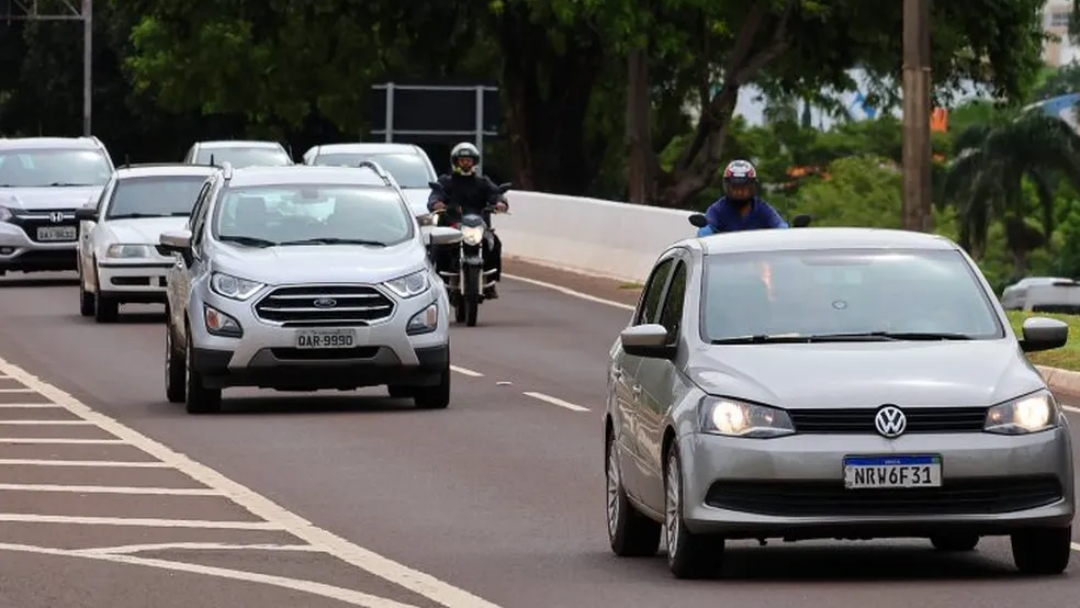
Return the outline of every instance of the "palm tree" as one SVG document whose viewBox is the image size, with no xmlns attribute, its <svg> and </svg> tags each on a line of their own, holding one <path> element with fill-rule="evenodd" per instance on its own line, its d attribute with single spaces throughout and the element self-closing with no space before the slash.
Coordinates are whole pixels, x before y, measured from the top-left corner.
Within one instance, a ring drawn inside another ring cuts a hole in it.
<svg viewBox="0 0 1080 608">
<path fill-rule="evenodd" d="M 1015 279 L 1026 275 L 1029 252 L 1049 242 L 1054 228 L 1054 199 L 1056 179 L 1059 175 L 1080 187 L 1080 135 L 1060 118 L 1035 110 L 1022 112 L 1019 116 L 997 125 L 975 125 L 960 133 L 954 143 L 955 158 L 949 166 L 944 188 L 945 194 L 956 202 L 958 208 L 960 245 L 977 257 L 983 253 L 991 221 L 1001 220 L 1005 227 L 1007 246 L 1013 255 Z M 1041 231 L 1030 226 L 1027 221 L 1030 210 L 1023 196 L 1023 181 L 1026 177 L 1034 187 L 1038 198 L 1036 211 L 1040 214 Z"/>
</svg>

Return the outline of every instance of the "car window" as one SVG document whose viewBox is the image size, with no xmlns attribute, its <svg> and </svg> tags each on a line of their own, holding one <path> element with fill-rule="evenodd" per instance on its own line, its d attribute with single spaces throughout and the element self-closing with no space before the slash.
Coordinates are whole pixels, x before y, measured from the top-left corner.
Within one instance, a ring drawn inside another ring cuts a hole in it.
<svg viewBox="0 0 1080 608">
<path fill-rule="evenodd" d="M 189 223 L 191 227 L 193 245 L 198 246 L 203 242 L 203 230 L 207 213 L 207 208 L 211 200 L 210 192 L 213 190 L 213 180 L 207 180 L 203 185 L 197 197 Z"/>
<path fill-rule="evenodd" d="M 685 261 L 679 260 L 676 264 L 664 301 L 659 323 L 668 329 L 668 337 L 669 343 L 673 343 L 678 337 L 684 305 L 686 290 L 687 267 Z"/>
<path fill-rule="evenodd" d="M 100 193 L 95 204 L 95 211 L 100 214 L 106 202 L 110 198 L 115 187 L 115 177 L 112 177 Z"/>
<path fill-rule="evenodd" d="M 0 188 L 103 186 L 107 183 L 113 173 L 107 157 L 102 151 L 95 149 L 35 149 L 13 149 L 0 151 Z"/>
<path fill-rule="evenodd" d="M 315 160 L 315 165 L 331 166 L 357 166 L 361 160 L 371 160 L 377 163 L 391 175 L 401 188 L 406 189 L 410 188 L 429 189 L 428 182 L 436 180 L 437 176 L 433 175 L 428 165 L 422 157 L 416 154 L 406 153 L 332 153 L 318 156 Z"/>
<path fill-rule="evenodd" d="M 195 164 L 210 165 L 213 158 L 213 164 L 219 166 L 224 162 L 230 163 L 234 169 L 251 166 L 288 166 L 294 164 L 287 153 L 280 149 L 263 147 L 231 147 L 203 148 L 199 150 Z"/>
<path fill-rule="evenodd" d="M 749 253 L 707 256 L 702 297 L 704 338 L 708 340 L 764 335 L 889 332 L 948 333 L 988 339 L 1004 337 L 1004 331 L 972 267 L 955 251 L 911 250 L 822 250 Z"/>
<path fill-rule="evenodd" d="M 656 322 L 657 316 L 661 302 L 661 296 L 673 262 L 673 258 L 667 258 L 659 263 L 652 272 L 642 293 L 635 318 L 635 325 L 647 324 Z"/>
<path fill-rule="evenodd" d="M 285 185 L 229 188 L 223 192 L 221 202 L 215 207 L 213 223 L 214 236 L 219 239 L 255 239 L 280 244 L 336 244 L 341 240 L 366 241 L 387 246 L 400 243 L 413 237 L 415 222 L 395 190 L 379 187 L 332 184 L 293 184 Z"/>
<path fill-rule="evenodd" d="M 195 203 L 207 178 L 200 175 L 180 175 L 176 176 L 133 177 L 121 180 L 116 184 L 115 192 L 105 218 L 112 219 L 122 219 L 126 217 L 157 216 L 186 216 L 190 214 Z"/>
</svg>

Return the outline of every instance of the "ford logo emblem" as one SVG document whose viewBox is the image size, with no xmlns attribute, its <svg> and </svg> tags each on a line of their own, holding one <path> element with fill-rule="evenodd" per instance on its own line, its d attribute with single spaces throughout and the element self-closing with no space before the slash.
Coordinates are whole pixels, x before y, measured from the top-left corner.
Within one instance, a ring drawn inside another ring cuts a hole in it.
<svg viewBox="0 0 1080 608">
<path fill-rule="evenodd" d="M 337 305 L 337 301 L 333 299 L 329 298 L 321 298 L 314 300 L 313 305 L 318 308 L 332 308 Z"/>
</svg>

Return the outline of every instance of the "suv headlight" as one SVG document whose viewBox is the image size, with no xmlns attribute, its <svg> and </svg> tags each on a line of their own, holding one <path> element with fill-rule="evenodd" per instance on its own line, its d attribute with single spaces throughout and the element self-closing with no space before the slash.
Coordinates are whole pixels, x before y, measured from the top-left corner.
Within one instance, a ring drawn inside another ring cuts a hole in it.
<svg viewBox="0 0 1080 608">
<path fill-rule="evenodd" d="M 430 288 L 429 275 L 427 268 L 405 276 L 385 282 L 384 285 L 400 297 L 405 298 L 410 298 L 423 293 Z"/>
<path fill-rule="evenodd" d="M 124 259 L 128 259 L 149 258 L 156 257 L 155 252 L 149 245 L 141 244 L 112 244 L 106 249 L 105 257 L 109 258 Z"/>
<path fill-rule="evenodd" d="M 1057 427 L 1060 413 L 1057 402 L 1049 391 L 1041 390 L 989 408 L 984 426 L 986 432 L 1009 435 L 1017 435 L 1035 433 Z"/>
<path fill-rule="evenodd" d="M 730 398 L 706 396 L 699 403 L 700 429 L 705 433 L 744 438 L 770 438 L 793 434 L 795 430 L 789 415 L 783 410 L 776 408 L 742 402 Z"/>
<path fill-rule="evenodd" d="M 0 206 L 0 222 L 5 222 L 9 220 L 13 217 L 13 213 L 5 207 Z"/>
<path fill-rule="evenodd" d="M 473 246 L 477 245 L 482 241 L 484 233 L 484 227 L 473 226 L 471 227 L 462 227 L 461 230 L 463 242 L 468 245 Z"/>
<path fill-rule="evenodd" d="M 243 301 L 248 299 L 265 286 L 265 284 L 237 277 L 223 273 L 216 272 L 211 275 L 210 286 L 212 291 L 217 294 L 227 298 Z"/>
</svg>

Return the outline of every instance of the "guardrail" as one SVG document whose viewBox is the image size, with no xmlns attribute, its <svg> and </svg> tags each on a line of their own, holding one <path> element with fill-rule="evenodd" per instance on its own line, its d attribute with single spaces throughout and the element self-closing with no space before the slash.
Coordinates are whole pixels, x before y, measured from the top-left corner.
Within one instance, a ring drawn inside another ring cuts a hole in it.
<svg viewBox="0 0 1080 608">
<path fill-rule="evenodd" d="M 627 281 L 644 282 L 657 257 L 668 245 L 696 234 L 696 229 L 687 221 L 690 211 L 665 209 L 604 200 L 525 191 L 510 190 L 507 194 L 511 214 L 494 216 L 493 224 L 503 242 L 504 255 L 584 273 Z"/>
</svg>

